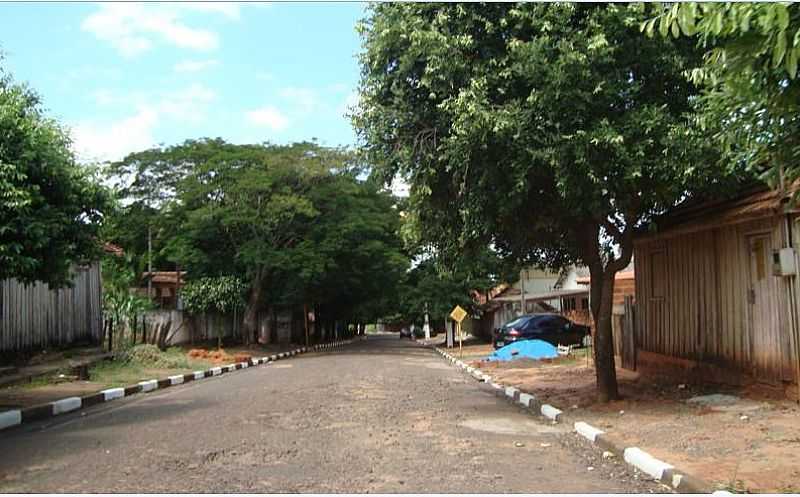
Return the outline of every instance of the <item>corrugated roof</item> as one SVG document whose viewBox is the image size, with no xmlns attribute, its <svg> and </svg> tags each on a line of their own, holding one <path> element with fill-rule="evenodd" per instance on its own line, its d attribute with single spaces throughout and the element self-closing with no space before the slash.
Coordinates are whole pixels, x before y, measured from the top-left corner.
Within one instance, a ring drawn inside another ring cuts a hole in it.
<svg viewBox="0 0 800 497">
<path fill-rule="evenodd" d="M 107 253 L 117 256 L 124 256 L 124 250 L 117 245 L 110 242 L 103 242 L 103 250 Z"/>
<path fill-rule="evenodd" d="M 586 287 L 581 289 L 553 290 L 546 292 L 525 294 L 525 301 L 530 302 L 552 300 L 559 298 L 578 296 L 588 295 L 589 291 Z M 504 302 L 517 302 L 521 300 L 521 292 L 517 289 L 511 289 L 515 292 L 505 292 L 500 296 L 496 297 L 491 301 Z"/>
<path fill-rule="evenodd" d="M 800 182 L 796 182 L 785 191 L 770 189 L 763 185 L 748 189 L 731 198 L 700 201 L 696 200 L 689 200 L 684 204 L 653 220 L 647 232 L 640 233 L 636 238 L 640 240 L 657 238 L 662 235 L 667 235 L 675 233 L 686 233 L 710 228 L 714 226 L 724 225 L 777 215 L 788 212 L 798 212 L 798 207 L 790 202 L 791 197 L 800 189 Z"/>
<path fill-rule="evenodd" d="M 144 272 L 141 279 L 145 282 L 152 276 L 151 280 L 153 283 L 176 284 L 178 281 L 177 271 L 153 271 L 152 273 L 148 272 Z M 180 271 L 180 284 L 183 284 L 186 271 Z"/>
</svg>

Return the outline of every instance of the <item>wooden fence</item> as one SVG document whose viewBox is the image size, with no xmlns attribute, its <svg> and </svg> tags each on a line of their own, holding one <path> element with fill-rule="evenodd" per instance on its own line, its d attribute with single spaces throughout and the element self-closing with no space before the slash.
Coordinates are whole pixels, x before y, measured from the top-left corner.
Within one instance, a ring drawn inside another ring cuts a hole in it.
<svg viewBox="0 0 800 497">
<path fill-rule="evenodd" d="M 98 262 L 89 266 L 76 268 L 71 287 L 55 290 L 43 283 L 25 284 L 13 279 L 3 280 L 0 284 L 0 351 L 18 351 L 44 347 L 63 346 L 76 342 L 88 341 L 97 343 L 101 342 L 103 329 L 102 320 L 100 267 Z"/>
</svg>

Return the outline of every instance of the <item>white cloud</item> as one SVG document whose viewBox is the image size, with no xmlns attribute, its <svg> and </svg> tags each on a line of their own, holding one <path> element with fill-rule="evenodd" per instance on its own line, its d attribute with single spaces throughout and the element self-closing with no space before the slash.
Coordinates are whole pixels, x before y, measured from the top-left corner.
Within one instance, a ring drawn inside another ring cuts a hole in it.
<svg viewBox="0 0 800 497">
<path fill-rule="evenodd" d="M 158 114 L 153 108 L 143 107 L 134 115 L 113 123 L 101 125 L 96 123 L 81 122 L 72 129 L 73 147 L 80 160 L 87 161 L 94 161 L 117 160 L 132 152 L 146 149 L 154 145 L 153 129 L 158 121 Z"/>
<path fill-rule="evenodd" d="M 205 113 L 206 105 L 216 99 L 216 92 L 201 84 L 195 83 L 184 89 L 162 95 L 159 100 L 158 107 L 164 114 L 179 122 L 186 123 L 196 123 L 204 121 L 206 117 Z"/>
<path fill-rule="evenodd" d="M 210 68 L 214 66 L 218 65 L 219 61 L 215 59 L 209 59 L 207 60 L 185 60 L 178 63 L 174 66 L 174 71 L 179 73 L 194 72 L 199 72 Z"/>
<path fill-rule="evenodd" d="M 219 43 L 217 34 L 209 30 L 190 27 L 181 20 L 181 16 L 190 10 L 220 14 L 229 18 L 238 19 L 239 13 L 238 6 L 234 5 L 210 3 L 206 4 L 201 3 L 149 4 L 122 2 L 101 4 L 99 10 L 88 16 L 82 23 L 82 29 L 93 34 L 99 39 L 111 43 L 123 56 L 135 56 L 153 48 L 156 42 L 166 42 L 184 48 L 205 51 L 216 49 Z"/>
<path fill-rule="evenodd" d="M 288 126 L 289 122 L 288 118 L 277 109 L 270 106 L 266 106 L 246 113 L 246 117 L 250 123 L 261 126 L 265 126 L 273 130 L 278 131 L 285 129 Z"/>
<path fill-rule="evenodd" d="M 202 84 L 197 83 L 175 91 L 151 93 L 115 93 L 106 89 L 100 89 L 94 93 L 94 99 L 99 104 L 118 106 L 134 104 L 133 114 L 116 121 L 81 121 L 72 128 L 73 148 L 81 161 L 96 161 L 119 160 L 129 153 L 146 149 L 156 144 L 153 131 L 159 124 L 190 125 L 205 121 L 207 117 L 208 104 L 217 98 L 217 93 Z"/>
<path fill-rule="evenodd" d="M 285 99 L 290 100 L 294 105 L 298 107 L 301 112 L 305 113 L 309 113 L 316 107 L 317 101 L 316 93 L 312 90 L 307 88 L 287 87 L 280 90 L 279 95 Z"/>
<path fill-rule="evenodd" d="M 201 2 L 185 1 L 178 4 L 181 6 L 193 11 L 216 13 L 220 14 L 231 19 L 238 20 L 240 19 L 240 9 L 238 4 L 229 2 Z"/>
</svg>

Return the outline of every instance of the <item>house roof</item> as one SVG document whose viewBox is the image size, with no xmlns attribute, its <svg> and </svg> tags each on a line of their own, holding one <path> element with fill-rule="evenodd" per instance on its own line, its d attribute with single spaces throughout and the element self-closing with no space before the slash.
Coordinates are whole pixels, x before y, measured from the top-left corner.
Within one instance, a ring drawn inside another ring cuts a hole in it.
<svg viewBox="0 0 800 497">
<path fill-rule="evenodd" d="M 103 248 L 104 252 L 117 256 L 124 256 L 124 250 L 117 245 L 110 242 L 103 242 Z"/>
<path fill-rule="evenodd" d="M 666 235 L 684 234 L 712 228 L 718 226 L 731 224 L 798 211 L 798 206 L 790 202 L 792 196 L 800 190 L 800 182 L 795 182 L 792 186 L 783 191 L 768 188 L 764 185 L 748 188 L 729 198 L 702 200 L 693 199 L 654 219 L 650 224 L 647 231 L 643 231 L 636 236 L 636 240 L 649 240 Z"/>
<path fill-rule="evenodd" d="M 615 281 L 631 280 L 635 280 L 635 273 L 633 269 L 628 269 L 621 271 L 617 272 L 615 276 Z M 590 276 L 577 277 L 576 282 L 579 284 L 583 284 L 587 285 L 590 284 L 591 280 Z"/>
<path fill-rule="evenodd" d="M 552 300 L 560 298 L 582 296 L 588 295 L 589 290 L 585 288 L 579 288 L 581 289 L 554 290 L 537 293 L 525 293 L 525 302 L 531 302 Z M 512 289 L 514 292 L 509 291 L 493 299 L 493 301 L 502 302 L 516 302 L 521 300 L 521 292 L 517 289 Z"/>
<path fill-rule="evenodd" d="M 178 276 L 176 271 L 153 271 L 152 273 L 148 272 L 144 272 L 142 275 L 142 281 L 146 282 L 149 278 L 153 283 L 170 284 L 175 285 L 179 283 L 183 284 L 185 279 L 186 271 L 180 271 L 180 281 L 178 281 Z"/>
</svg>

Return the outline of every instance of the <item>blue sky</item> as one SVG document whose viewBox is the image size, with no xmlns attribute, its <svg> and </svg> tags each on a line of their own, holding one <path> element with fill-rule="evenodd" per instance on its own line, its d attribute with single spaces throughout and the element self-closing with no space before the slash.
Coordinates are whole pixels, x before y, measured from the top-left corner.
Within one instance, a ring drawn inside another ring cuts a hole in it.
<svg viewBox="0 0 800 497">
<path fill-rule="evenodd" d="M 316 138 L 324 145 L 352 145 L 356 137 L 344 113 L 355 102 L 359 71 L 356 57 L 361 44 L 354 25 L 365 15 L 366 3 L 280 3 L 248 4 L 179 2 L 159 4 L 117 3 L 25 3 L 0 5 L 0 48 L 6 55 L 3 64 L 17 81 L 25 81 L 39 92 L 49 113 L 71 129 L 76 151 L 83 160 L 114 160 L 159 143 L 174 144 L 188 138 L 219 137 L 238 143 L 269 141 L 279 143 Z"/>
</svg>

